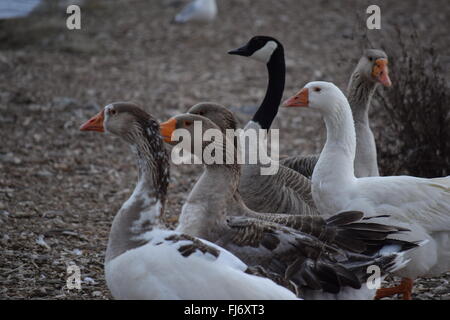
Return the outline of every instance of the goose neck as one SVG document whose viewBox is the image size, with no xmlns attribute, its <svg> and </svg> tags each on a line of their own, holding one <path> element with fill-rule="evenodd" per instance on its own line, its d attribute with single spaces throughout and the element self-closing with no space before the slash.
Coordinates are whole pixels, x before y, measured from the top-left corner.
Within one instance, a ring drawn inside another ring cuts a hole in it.
<svg viewBox="0 0 450 320">
<path fill-rule="evenodd" d="M 333 179 L 342 183 L 346 182 L 350 179 L 354 179 L 354 162 L 356 145 L 355 130 L 352 115 L 349 107 L 339 107 L 335 112 L 324 115 L 327 132 L 327 139 L 324 148 L 314 171 L 312 180 L 313 184 L 322 182 L 328 179 Z"/>
<path fill-rule="evenodd" d="M 371 100 L 377 86 L 375 82 L 369 81 L 363 77 L 361 73 L 357 70 L 355 70 L 352 75 L 350 79 L 347 91 L 349 103 L 351 107 L 355 123 L 357 125 L 361 124 L 368 125 L 369 121 L 369 109 Z"/>
<path fill-rule="evenodd" d="M 278 112 L 279 105 L 280 105 L 285 85 L 285 66 L 284 49 L 279 45 L 272 55 L 267 65 L 268 75 L 268 84 L 265 96 L 263 101 L 254 116 L 252 120 L 260 125 L 264 129 L 270 129 L 272 123 Z"/>
<path fill-rule="evenodd" d="M 136 155 L 138 168 L 138 181 L 132 194 L 126 202 L 124 203 L 114 219 L 111 230 L 105 259 L 108 261 L 129 250 L 142 245 L 148 241 L 144 235 L 154 229 L 161 227 L 159 219 L 164 210 L 165 203 L 169 178 L 169 166 L 168 157 L 160 138 L 151 138 L 145 133 L 132 145 L 132 149 Z"/>
</svg>

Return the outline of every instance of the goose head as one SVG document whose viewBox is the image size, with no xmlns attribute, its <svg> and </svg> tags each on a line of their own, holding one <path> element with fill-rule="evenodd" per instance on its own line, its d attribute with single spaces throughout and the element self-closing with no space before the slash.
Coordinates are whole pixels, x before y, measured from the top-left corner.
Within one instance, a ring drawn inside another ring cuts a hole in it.
<svg viewBox="0 0 450 320">
<path fill-rule="evenodd" d="M 278 50 L 282 50 L 283 48 L 280 42 L 273 37 L 265 36 L 255 36 L 249 40 L 247 44 L 239 48 L 227 52 L 232 55 L 239 55 L 243 56 L 268 64 L 270 61 L 274 53 Z"/>
<path fill-rule="evenodd" d="M 307 83 L 297 94 L 286 100 L 282 105 L 286 107 L 308 107 L 319 111 L 320 113 L 325 114 L 338 111 L 337 109 L 342 107 L 342 102 L 347 100 L 344 94 L 337 86 L 330 82 L 318 81 Z"/>
<path fill-rule="evenodd" d="M 117 102 L 108 105 L 96 115 L 81 125 L 80 130 L 85 131 L 108 132 L 121 138 L 131 146 L 138 160 L 139 176 L 139 180 L 143 179 L 154 186 L 148 190 L 151 196 L 160 200 L 164 205 L 170 176 L 170 168 L 168 156 L 159 132 L 159 124 L 153 117 L 135 104 L 128 102 Z M 137 187 L 143 185 L 139 183 Z"/>
<path fill-rule="evenodd" d="M 203 102 L 195 105 L 190 108 L 186 113 L 202 116 L 209 119 L 217 125 L 223 133 L 227 129 L 237 130 L 237 121 L 233 113 L 225 107 L 219 104 L 210 102 Z"/>
<path fill-rule="evenodd" d="M 140 137 L 144 133 L 155 140 L 159 140 L 159 125 L 155 119 L 138 106 L 130 102 L 116 102 L 108 105 L 96 115 L 83 124 L 80 128 L 81 131 L 86 131 L 109 132 L 125 140 L 126 142 L 134 144 Z"/>
<path fill-rule="evenodd" d="M 367 49 L 364 53 L 360 59 L 356 68 L 356 71 L 367 81 L 373 83 L 379 83 L 387 87 L 393 85 L 389 77 L 388 58 L 385 52 L 381 50 L 373 49 Z"/>
<path fill-rule="evenodd" d="M 175 131 L 181 129 L 186 130 L 186 135 L 183 133 L 183 142 L 178 145 L 183 149 L 203 160 L 207 163 L 209 159 L 204 159 L 205 155 L 204 151 L 208 148 L 216 147 L 222 149 L 224 157 L 228 153 L 234 152 L 234 143 L 231 141 L 232 137 L 228 138 L 214 122 L 204 116 L 186 113 L 175 116 L 160 124 L 160 133 L 166 143 L 177 144 L 178 142 L 174 135 Z M 187 137 L 188 141 L 184 141 L 184 137 Z"/>
</svg>

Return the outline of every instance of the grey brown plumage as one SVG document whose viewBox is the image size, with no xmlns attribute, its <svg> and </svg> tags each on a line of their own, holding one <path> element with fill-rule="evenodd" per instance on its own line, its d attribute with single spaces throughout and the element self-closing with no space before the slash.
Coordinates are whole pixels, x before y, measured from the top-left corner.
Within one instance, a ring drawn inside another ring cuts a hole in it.
<svg viewBox="0 0 450 320">
<path fill-rule="evenodd" d="M 232 252 L 250 266 L 270 277 L 274 281 L 289 288 L 295 287 L 297 294 L 310 290 L 320 290 L 335 294 L 345 287 L 359 289 L 367 277 L 366 267 L 371 264 L 378 264 L 384 275 L 399 265 L 399 256 L 396 251 L 384 256 L 379 251 L 385 246 L 391 244 L 389 236 L 403 231 L 403 229 L 364 221 L 362 212 L 344 212 L 331 217 L 327 220 L 319 216 L 306 216 L 282 214 L 259 213 L 249 209 L 240 197 L 238 189 L 240 173 L 240 166 L 236 164 L 230 165 L 209 164 L 189 195 L 179 220 L 178 231 L 205 238 Z M 179 123 L 203 121 L 202 129 L 217 128 L 216 124 L 203 116 L 187 114 L 173 117 Z M 417 245 L 412 243 L 399 241 L 399 251 L 409 250 Z M 236 210 L 237 214 L 233 216 L 226 210 L 227 206 Z M 224 149 L 226 145 L 234 145 L 230 143 L 220 144 Z"/>
<path fill-rule="evenodd" d="M 291 156 L 280 159 L 280 164 L 293 170 L 310 179 L 311 179 L 314 168 L 318 160 L 319 156 L 317 155 L 307 155 L 305 156 Z"/>
<path fill-rule="evenodd" d="M 247 206 L 253 210 L 261 212 L 288 213 L 292 214 L 317 215 L 318 213 L 312 200 L 310 180 L 301 174 L 280 164 L 278 171 L 275 175 L 261 175 L 261 164 L 244 164 L 241 168 L 241 174 L 239 190 L 242 198 Z M 193 114 L 200 115 L 213 121 L 220 129 L 223 133 L 227 129 L 236 129 L 237 122 L 232 112 L 222 105 L 214 103 L 207 102 L 197 104 L 188 110 L 188 113 Z M 235 146 L 238 146 L 238 142 L 235 138 Z M 242 152 L 246 151 L 241 148 Z"/>
</svg>

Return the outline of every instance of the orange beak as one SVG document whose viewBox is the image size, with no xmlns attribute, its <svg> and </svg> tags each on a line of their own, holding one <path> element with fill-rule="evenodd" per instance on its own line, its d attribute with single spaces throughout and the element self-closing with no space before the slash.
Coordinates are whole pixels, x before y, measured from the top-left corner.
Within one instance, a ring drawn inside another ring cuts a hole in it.
<svg viewBox="0 0 450 320">
<path fill-rule="evenodd" d="M 388 59 L 381 58 L 376 60 L 372 70 L 372 76 L 379 82 L 383 85 L 387 87 L 391 87 L 392 83 L 389 77 L 388 63 Z"/>
<path fill-rule="evenodd" d="M 160 124 L 160 133 L 164 140 L 164 141 L 169 143 L 173 141 L 172 140 L 171 138 L 173 133 L 176 129 L 176 127 L 177 121 L 173 118 L 172 118 L 168 120 L 167 121 Z"/>
<path fill-rule="evenodd" d="M 308 88 L 303 88 L 295 95 L 284 102 L 283 105 L 285 107 L 308 107 L 309 103 L 308 92 Z"/>
<path fill-rule="evenodd" d="M 104 110 L 101 110 L 98 114 L 93 117 L 83 124 L 80 128 L 81 131 L 91 131 L 104 132 L 104 128 L 103 124 L 104 120 Z"/>
</svg>

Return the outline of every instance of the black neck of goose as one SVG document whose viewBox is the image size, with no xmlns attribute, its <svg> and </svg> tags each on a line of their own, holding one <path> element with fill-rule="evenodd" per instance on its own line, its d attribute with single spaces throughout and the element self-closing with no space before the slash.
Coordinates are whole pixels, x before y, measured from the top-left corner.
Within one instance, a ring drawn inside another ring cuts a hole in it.
<svg viewBox="0 0 450 320">
<path fill-rule="evenodd" d="M 351 107 L 355 123 L 358 124 L 368 124 L 369 119 L 368 119 L 370 103 L 376 88 L 376 83 L 364 79 L 358 70 L 355 70 L 352 75 L 350 79 L 347 91 L 348 91 L 348 100 Z"/>
<path fill-rule="evenodd" d="M 280 105 L 285 85 L 285 65 L 284 50 L 280 43 L 277 48 L 273 53 L 267 65 L 269 79 L 266 94 L 263 101 L 253 117 L 252 121 L 258 123 L 262 129 L 270 129 L 272 123 L 278 112 L 279 105 Z"/>
</svg>

